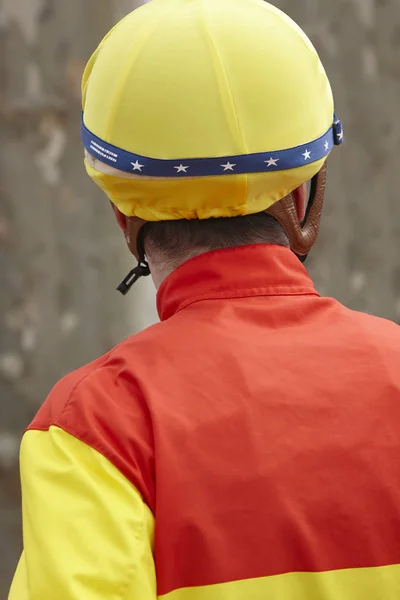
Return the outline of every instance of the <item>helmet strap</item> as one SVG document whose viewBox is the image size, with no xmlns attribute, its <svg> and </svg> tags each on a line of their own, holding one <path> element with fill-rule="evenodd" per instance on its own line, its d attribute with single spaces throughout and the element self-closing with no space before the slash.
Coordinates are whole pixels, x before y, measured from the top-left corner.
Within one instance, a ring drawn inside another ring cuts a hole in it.
<svg viewBox="0 0 400 600">
<path fill-rule="evenodd" d="M 326 186 L 326 172 L 327 168 L 325 163 L 323 167 L 312 180 L 311 185 L 310 197 L 307 208 L 305 219 L 300 223 L 298 218 L 296 204 L 294 197 L 292 193 L 270 207 L 266 212 L 273 216 L 282 226 L 287 233 L 292 251 L 304 262 L 317 239 L 320 226 L 323 205 Z"/>
<path fill-rule="evenodd" d="M 145 221 L 135 218 L 131 218 L 128 223 L 129 231 L 129 245 L 130 249 L 138 261 L 138 265 L 130 271 L 124 280 L 120 284 L 117 289 L 122 295 L 127 295 L 133 286 L 140 278 L 148 276 L 151 274 L 150 268 L 145 255 L 144 239 L 145 229 Z"/>
</svg>

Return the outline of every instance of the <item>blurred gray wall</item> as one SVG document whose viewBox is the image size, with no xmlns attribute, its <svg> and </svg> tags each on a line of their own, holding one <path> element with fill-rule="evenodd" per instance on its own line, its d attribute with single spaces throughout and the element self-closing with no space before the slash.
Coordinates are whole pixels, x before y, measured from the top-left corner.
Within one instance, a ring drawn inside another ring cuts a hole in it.
<svg viewBox="0 0 400 600">
<path fill-rule="evenodd" d="M 322 231 L 318 245 L 310 258 L 309 267 L 322 293 L 334 296 L 352 308 L 374 313 L 400 322 L 400 204 L 399 200 L 400 174 L 399 164 L 400 144 L 400 60 L 400 0 L 276 0 L 275 4 L 287 12 L 304 27 L 317 47 L 331 79 L 336 99 L 337 111 L 345 126 L 346 144 L 335 152 L 330 162 L 328 192 Z"/>
<path fill-rule="evenodd" d="M 88 57 L 111 25 L 135 4 L 129 0 L 0 0 L 0 429 L 0 598 L 4 597 L 21 548 L 17 459 L 20 435 L 58 377 L 101 354 L 123 338 L 154 320 L 154 293 L 148 280 L 125 300 L 115 292 L 115 286 L 132 264 L 112 218 L 107 200 L 85 176 L 79 135 L 81 74 Z M 399 186 L 400 124 L 400 0 L 276 0 L 277 5 L 291 14 L 308 32 L 321 53 L 334 88 L 338 112 L 346 127 L 346 145 L 335 152 L 330 162 L 330 179 L 322 234 L 308 265 L 322 293 L 332 295 L 354 308 L 400 321 L 400 268 L 399 251 L 400 217 Z"/>
<path fill-rule="evenodd" d="M 18 452 L 21 434 L 55 382 L 64 374 L 102 354 L 121 340 L 155 319 L 154 300 L 155 293 L 150 280 L 140 283 L 130 297 L 124 298 L 116 292 L 116 286 L 133 265 L 106 198 L 87 177 L 83 165 L 83 152 L 80 141 L 80 82 L 85 63 L 109 28 L 133 7 L 134 3 L 108 0 L 0 0 L 0 353 L 0 599 L 4 597 L 21 548 L 18 461 Z"/>
</svg>

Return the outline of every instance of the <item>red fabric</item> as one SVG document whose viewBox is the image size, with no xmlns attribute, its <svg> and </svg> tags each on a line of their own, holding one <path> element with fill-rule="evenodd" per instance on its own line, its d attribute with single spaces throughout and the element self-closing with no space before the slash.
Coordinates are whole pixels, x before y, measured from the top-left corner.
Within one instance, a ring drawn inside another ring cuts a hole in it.
<svg viewBox="0 0 400 600">
<path fill-rule="evenodd" d="M 140 490 L 156 517 L 155 554 L 160 595 L 181 587 L 211 584 L 296 571 L 316 571 L 400 564 L 400 330 L 394 323 L 350 311 L 334 300 L 319 297 L 302 265 L 289 250 L 275 246 L 260 245 L 210 253 L 187 262 L 169 277 L 158 294 L 158 306 L 163 322 L 130 339 L 103 358 L 67 378 L 56 387 L 31 427 L 43 429 L 54 423 L 103 452 Z"/>
</svg>

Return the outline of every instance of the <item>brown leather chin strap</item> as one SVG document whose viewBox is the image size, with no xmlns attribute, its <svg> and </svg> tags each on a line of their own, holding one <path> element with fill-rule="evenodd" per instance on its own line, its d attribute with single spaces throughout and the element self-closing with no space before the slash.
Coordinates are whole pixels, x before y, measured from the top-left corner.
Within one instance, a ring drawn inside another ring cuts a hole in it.
<svg viewBox="0 0 400 600">
<path fill-rule="evenodd" d="M 271 206 L 266 212 L 273 216 L 280 223 L 287 233 L 292 251 L 300 257 L 306 257 L 314 245 L 318 235 L 321 220 L 326 184 L 326 176 L 327 168 L 326 163 L 313 180 L 310 198 L 305 219 L 303 223 L 299 222 L 295 200 L 292 194 Z"/>
</svg>

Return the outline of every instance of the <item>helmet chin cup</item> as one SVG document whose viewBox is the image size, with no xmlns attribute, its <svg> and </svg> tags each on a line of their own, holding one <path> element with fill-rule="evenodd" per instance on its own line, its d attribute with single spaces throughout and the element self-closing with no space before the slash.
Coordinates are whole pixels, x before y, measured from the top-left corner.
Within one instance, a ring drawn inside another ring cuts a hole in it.
<svg viewBox="0 0 400 600">
<path fill-rule="evenodd" d="M 321 219 L 326 186 L 326 181 L 327 167 L 326 162 L 321 170 L 316 174 L 312 180 L 310 196 L 304 221 L 301 224 L 298 219 L 296 204 L 292 193 L 272 206 L 266 211 L 280 223 L 287 233 L 292 251 L 300 257 L 304 261 L 317 240 Z"/>
</svg>

